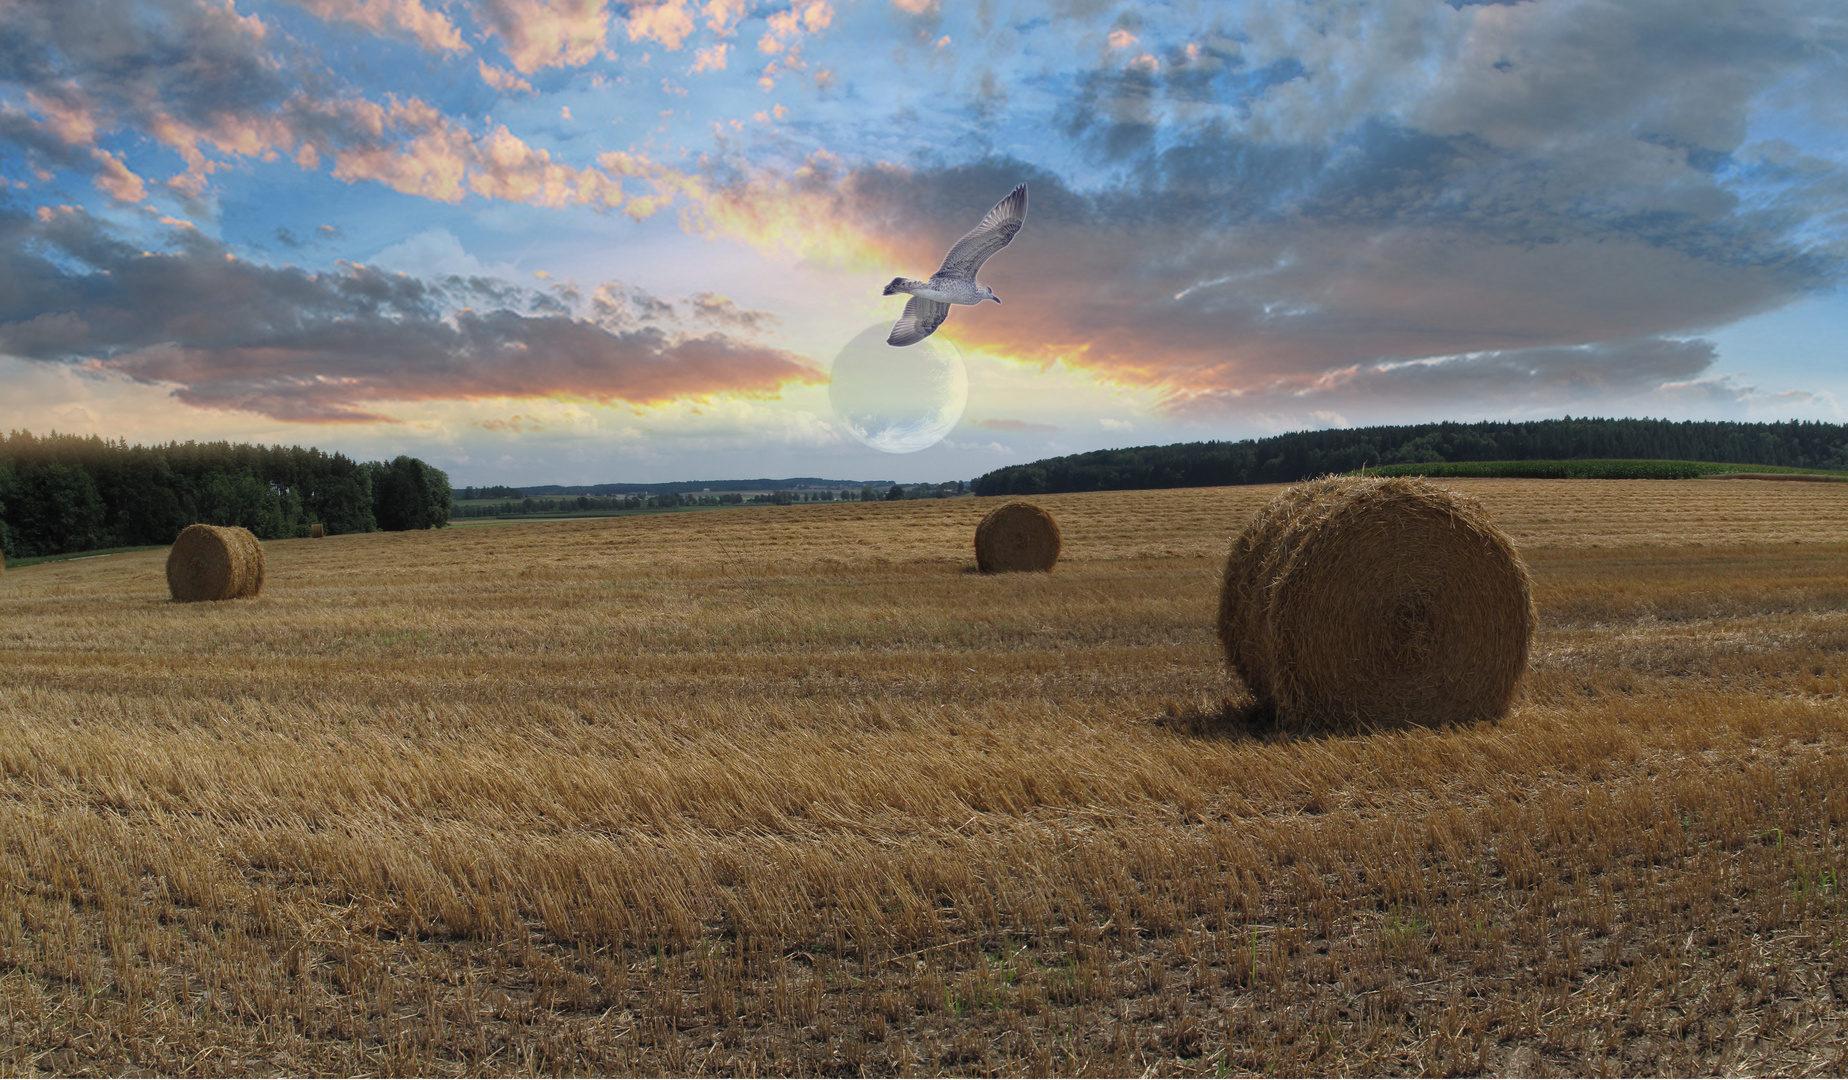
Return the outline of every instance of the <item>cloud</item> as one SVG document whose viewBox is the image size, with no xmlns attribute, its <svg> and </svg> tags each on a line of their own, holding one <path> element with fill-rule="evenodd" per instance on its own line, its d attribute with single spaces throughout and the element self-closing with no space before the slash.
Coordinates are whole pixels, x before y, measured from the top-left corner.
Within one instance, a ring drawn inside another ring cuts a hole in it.
<svg viewBox="0 0 1848 1080">
<path fill-rule="evenodd" d="M 1063 361 L 1122 384 L 1160 388 L 1191 410 L 1276 386 L 1299 386 L 1347 369 L 1399 358 L 1439 358 L 1685 336 L 1788 303 L 1841 278 L 1843 266 L 1793 228 L 1788 209 L 1745 206 L 1712 175 L 1683 163 L 1656 192 L 1660 213 L 1636 190 L 1608 198 L 1550 163 L 1506 158 L 1471 142 L 1377 125 L 1357 133 L 1337 154 L 1257 147 L 1217 130 L 1202 130 L 1185 150 L 1171 149 L 1127 182 L 1082 192 L 1031 163 L 1001 160 L 918 170 L 817 164 L 803 184 L 744 179 L 689 194 L 696 228 L 889 274 L 927 273 L 962 229 L 1016 182 L 1031 183 L 1027 227 L 982 273 L 1006 304 L 953 317 L 942 332 L 965 344 L 1032 363 Z M 1432 370 L 1472 393 L 1471 365 L 1442 364 Z M 1627 347 L 1578 357 L 1593 367 L 1634 357 Z M 1563 385 L 1521 381 L 1534 394 L 1564 392 Z M 1685 189 L 1705 186 L 1711 198 L 1695 199 Z"/>
<path fill-rule="evenodd" d="M 712 32 L 721 37 L 731 36 L 737 25 L 749 11 L 749 0 L 708 0 L 702 10 L 707 20 L 706 25 Z"/>
<path fill-rule="evenodd" d="M 632 174 L 646 173 L 653 188 L 627 205 L 620 177 L 593 165 L 575 165 L 491 122 L 471 127 L 418 96 L 388 94 L 379 102 L 356 95 L 306 61 L 298 48 L 261 19 L 205 0 L 99 0 L 79 14 L 51 0 L 20 0 L 10 5 L 0 39 L 0 87 L 21 87 L 28 110 L 0 101 L 0 139 L 22 148 L 29 162 L 90 170 L 97 187 L 121 202 L 143 202 L 147 169 L 121 149 L 95 146 L 102 134 L 125 129 L 177 154 L 185 168 L 164 186 L 204 213 L 214 174 L 239 159 L 289 158 L 306 170 L 329 164 L 336 180 L 377 182 L 405 194 L 452 204 L 473 196 L 558 208 L 583 204 L 645 217 L 672 201 L 670 172 L 626 154 Z M 602 50 L 607 10 L 602 0 L 486 0 L 477 11 L 521 71 L 586 63 Z M 452 23 L 414 0 L 305 0 L 304 7 L 324 17 L 349 21 L 383 32 L 413 32 L 431 48 L 461 47 Z M 479 60 L 481 79 L 502 92 L 531 92 L 529 81 Z"/>
<path fill-rule="evenodd" d="M 92 145 L 96 139 L 99 123 L 88 97 L 80 88 L 68 83 L 27 91 L 25 97 L 33 109 L 45 117 L 43 127 L 65 145 L 76 147 Z"/>
<path fill-rule="evenodd" d="M 823 0 L 791 0 L 789 10 L 771 13 L 766 20 L 767 29 L 757 43 L 757 51 L 772 58 L 762 71 L 758 81 L 759 88 L 766 92 L 773 90 L 780 76 L 789 72 L 807 70 L 809 65 L 802 55 L 803 40 L 806 35 L 818 34 L 832 25 L 835 15 L 832 5 Z"/>
<path fill-rule="evenodd" d="M 505 54 L 518 72 L 528 75 L 545 67 L 581 66 L 596 58 L 605 48 L 609 16 L 606 0 L 482 0 L 476 10 L 482 21 L 500 37 Z"/>
<path fill-rule="evenodd" d="M 755 333 L 761 332 L 779 320 L 769 312 L 742 309 L 730 298 L 708 291 L 695 294 L 688 300 L 695 318 L 736 332 Z"/>
<path fill-rule="evenodd" d="M 503 93 L 517 92 L 527 94 L 533 93 L 533 87 L 528 81 L 512 73 L 491 65 L 483 61 L 478 61 L 478 70 L 481 77 L 488 85 Z"/>
<path fill-rule="evenodd" d="M 348 22 L 380 34 L 406 37 L 433 51 L 459 51 L 466 48 L 459 31 L 445 14 L 426 7 L 418 0 L 289 0 L 299 6 L 325 20 Z"/>
<path fill-rule="evenodd" d="M 626 26 L 628 36 L 631 41 L 652 40 L 660 44 L 669 51 L 677 51 L 694 31 L 694 13 L 685 0 L 661 0 L 656 3 L 638 3 L 631 7 Z"/>
<path fill-rule="evenodd" d="M 689 74 L 697 74 L 710 70 L 724 70 L 727 66 L 728 44 L 721 42 L 710 47 L 697 50 L 693 67 L 689 70 Z"/>
<path fill-rule="evenodd" d="M 151 253 L 121 239 L 81 210 L 64 206 L 29 215 L 0 211 L 0 277 L 22 285 L 0 297 L 0 353 L 175 387 L 174 397 L 201 408 L 250 412 L 285 421 L 324 422 L 389 420 L 375 402 L 561 397 L 640 406 L 720 395 L 775 396 L 785 385 L 825 382 L 825 374 L 793 354 L 667 320 L 615 329 L 568 312 L 558 298 L 490 280 L 453 278 L 435 282 L 349 264 L 330 274 L 269 267 L 238 259 L 195 229 L 176 230 L 170 251 Z M 491 310 L 453 307 L 452 294 L 499 300 Z"/>
<path fill-rule="evenodd" d="M 620 200 L 619 185 L 595 170 L 570 169 L 497 128 L 477 137 L 414 96 L 378 104 L 330 88 L 326 78 L 296 69 L 275 49 L 272 29 L 258 17 L 238 15 L 231 6 L 173 0 L 153 3 L 161 17 L 146 17 L 149 5 L 107 0 L 78 12 L 66 5 L 28 0 L 9 6 L 4 40 L 0 42 L 0 84 L 21 85 L 38 120 L 15 112 L 0 114 L 0 134 L 68 167 L 78 162 L 52 145 L 90 146 L 102 131 L 127 128 L 178 154 L 186 168 L 166 184 L 188 200 L 205 197 L 211 175 L 228 159 L 288 156 L 307 169 L 332 156 L 336 178 L 376 180 L 404 193 L 454 202 L 468 193 L 554 205 L 589 202 L 608 206 Z M 308 9 L 377 28 L 420 28 L 426 44 L 461 47 L 448 22 L 419 21 L 415 0 L 316 0 Z M 121 154 L 99 150 L 91 157 L 97 186 L 120 201 L 138 202 L 146 197 L 140 179 Z"/>
<path fill-rule="evenodd" d="M 970 422 L 971 426 L 987 430 L 1020 433 L 1055 433 L 1061 430 L 1059 426 L 1013 419 L 987 419 Z"/>
<path fill-rule="evenodd" d="M 117 201 L 130 204 L 142 202 L 146 197 L 146 189 L 143 179 L 128 169 L 119 157 L 97 147 L 91 153 L 100 165 L 94 180 L 96 187 Z"/>
<path fill-rule="evenodd" d="M 0 86 L 20 87 L 44 130 L 69 145 L 89 145 L 102 132 L 126 126 L 178 152 L 186 160 L 194 189 L 211 169 L 203 156 L 202 143 L 243 155 L 260 154 L 274 145 L 274 113 L 291 94 L 290 81 L 263 50 L 271 29 L 259 17 L 239 15 L 232 6 L 165 0 L 145 4 L 108 0 L 76 7 L 47 0 L 18 0 L 8 5 L 0 36 Z M 28 153 L 45 149 L 28 141 Z"/>
<path fill-rule="evenodd" d="M 1037 138 L 1036 161 L 1008 160 L 976 148 L 965 163 L 935 159 L 905 168 L 829 159 L 787 185 L 740 168 L 729 181 L 686 192 L 694 229 L 882 275 L 927 273 L 958 233 L 1017 180 L 1032 181 L 1032 210 L 1024 233 L 983 271 L 1007 305 L 957 313 L 941 332 L 990 352 L 1040 364 L 1061 360 L 1120 383 L 1166 390 L 1173 410 L 1222 408 L 1339 379 L 1390 387 L 1416 384 L 1436 402 L 1496 394 L 1494 376 L 1531 401 L 1567 401 L 1584 386 L 1638 387 L 1631 376 L 1670 380 L 1657 365 L 1711 362 L 1681 340 L 1840 283 L 1848 266 L 1848 163 L 1817 149 L 1816 133 L 1837 128 L 1848 26 L 1801 0 L 1744 10 L 1724 3 L 1584 3 L 1463 5 L 1387 2 L 1300 14 L 1296 8 L 1249 8 L 1176 42 L 1171 26 L 1092 25 L 1098 61 L 1055 98 L 1068 146 L 1054 148 L 1041 133 L 958 130 L 954 110 L 981 116 L 982 72 L 960 70 L 955 91 L 881 122 L 983 147 Z M 981 122 L 1046 128 L 1036 82 L 1012 78 L 1010 116 Z M 1510 356 L 1538 366 L 1526 376 L 1495 367 Z M 1408 359 L 1433 361 L 1391 376 L 1385 367 Z M 1811 149 L 1766 136 L 1782 129 Z"/>
<path fill-rule="evenodd" d="M 1233 398 L 1248 407 L 1326 410 L 1337 408 L 1394 409 L 1435 401 L 1465 401 L 1478 406 L 1508 406 L 1536 400 L 1569 403 L 1593 403 L 1635 397 L 1671 386 L 1687 384 L 1713 365 L 1718 352 L 1707 340 L 1650 337 L 1577 346 L 1502 350 L 1408 360 L 1381 360 L 1240 390 L 1210 390 L 1171 401 L 1171 411 L 1184 416 L 1220 413 Z"/>
</svg>

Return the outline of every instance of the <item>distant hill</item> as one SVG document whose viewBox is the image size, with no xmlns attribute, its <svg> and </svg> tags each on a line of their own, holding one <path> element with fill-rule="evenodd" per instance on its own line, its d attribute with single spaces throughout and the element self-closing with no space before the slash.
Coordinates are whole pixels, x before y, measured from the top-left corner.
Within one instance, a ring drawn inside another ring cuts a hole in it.
<svg viewBox="0 0 1848 1080">
<path fill-rule="evenodd" d="M 1061 492 L 1283 483 L 1373 466 L 1446 462 L 1600 459 L 1669 460 L 1848 470 L 1848 426 L 1818 422 L 1759 423 L 1580 418 L 1518 422 L 1447 423 L 1306 431 L 1238 442 L 1214 441 L 1093 451 L 997 469 L 974 480 L 977 495 L 1029 495 Z"/>
<path fill-rule="evenodd" d="M 655 483 L 612 483 L 589 485 L 533 485 L 516 488 L 503 487 L 454 489 L 456 499 L 490 498 L 494 499 L 531 497 L 649 495 L 700 493 L 842 490 L 851 489 L 858 491 L 867 485 L 886 490 L 894 483 L 889 480 L 838 480 L 810 477 L 797 478 L 690 481 Z"/>
</svg>

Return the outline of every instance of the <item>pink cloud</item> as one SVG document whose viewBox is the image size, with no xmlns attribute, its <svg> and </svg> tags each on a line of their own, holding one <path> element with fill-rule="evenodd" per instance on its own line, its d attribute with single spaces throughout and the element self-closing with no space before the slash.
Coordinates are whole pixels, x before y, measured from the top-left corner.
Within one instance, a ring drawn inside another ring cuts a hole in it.
<svg viewBox="0 0 1848 1080">
<path fill-rule="evenodd" d="M 530 82 L 512 73 L 480 61 L 478 65 L 479 73 L 484 82 L 502 93 L 516 92 L 529 94 L 534 91 Z"/>
<path fill-rule="evenodd" d="M 92 107 L 80 90 L 74 87 L 61 87 L 52 92 L 28 91 L 26 97 L 29 104 L 46 118 L 43 126 L 68 145 L 89 146 L 95 142 L 99 124 Z"/>
<path fill-rule="evenodd" d="M 290 0 L 295 4 L 325 20 L 349 22 L 381 34 L 409 37 L 431 51 L 459 51 L 466 48 L 458 30 L 446 15 L 426 7 L 418 0 Z"/>
<path fill-rule="evenodd" d="M 694 18 L 685 0 L 663 0 L 657 3 L 633 6 L 625 25 L 630 41 L 654 40 L 670 51 L 677 51 L 694 31 Z"/>
<path fill-rule="evenodd" d="M 517 71 L 527 75 L 545 67 L 581 66 L 591 61 L 605 49 L 609 17 L 606 0 L 483 0 L 477 13 L 502 40 L 502 48 Z"/>
<path fill-rule="evenodd" d="M 146 188 L 143 179 L 129 170 L 120 158 L 97 147 L 91 153 L 101 166 L 93 180 L 97 188 L 119 202 L 128 203 L 140 203 L 146 199 Z"/>
<path fill-rule="evenodd" d="M 736 26 L 749 11 L 747 0 L 709 0 L 702 9 L 707 21 L 707 27 L 720 37 L 728 36 L 734 32 Z"/>
<path fill-rule="evenodd" d="M 558 208 L 573 204 L 593 204 L 612 207 L 622 204 L 623 192 L 621 181 L 595 169 L 577 169 L 552 161 L 548 151 L 529 147 L 502 126 L 477 147 L 477 164 L 469 173 L 469 188 L 481 196 Z"/>
</svg>

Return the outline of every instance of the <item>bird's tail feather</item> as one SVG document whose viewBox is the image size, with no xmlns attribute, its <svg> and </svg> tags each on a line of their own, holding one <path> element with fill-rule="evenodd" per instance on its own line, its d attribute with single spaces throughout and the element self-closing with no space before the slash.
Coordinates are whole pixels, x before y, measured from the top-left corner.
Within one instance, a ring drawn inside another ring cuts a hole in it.
<svg viewBox="0 0 1848 1080">
<path fill-rule="evenodd" d="M 923 286 L 926 282 L 899 277 L 895 277 L 891 282 L 886 285 L 883 291 L 883 295 L 891 295 L 902 292 L 908 292 L 912 289 Z"/>
</svg>

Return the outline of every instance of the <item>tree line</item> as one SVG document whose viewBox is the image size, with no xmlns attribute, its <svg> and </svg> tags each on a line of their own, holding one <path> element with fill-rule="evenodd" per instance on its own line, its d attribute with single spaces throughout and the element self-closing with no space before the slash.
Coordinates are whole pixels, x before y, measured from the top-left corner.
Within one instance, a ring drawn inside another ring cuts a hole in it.
<svg viewBox="0 0 1848 1080">
<path fill-rule="evenodd" d="M 1202 442 L 1093 451 L 996 469 L 974 480 L 977 495 L 1027 495 L 1063 492 L 1286 483 L 1373 466 L 1445 462 L 1610 459 L 1681 460 L 1848 470 L 1848 426 L 1819 422 L 1795 421 L 1775 423 L 1568 418 L 1523 422 L 1441 423 L 1299 432 L 1252 440 Z"/>
<path fill-rule="evenodd" d="M 312 448 L 188 442 L 145 447 L 98 437 L 16 432 L 0 436 L 0 553 L 17 558 L 108 548 L 169 544 L 187 524 L 242 525 L 262 539 L 308 536 L 311 524 L 321 524 L 329 534 L 441 527 L 450 521 L 451 497 L 447 474 L 418 459 L 403 455 L 388 462 L 363 462 Z"/>
</svg>

